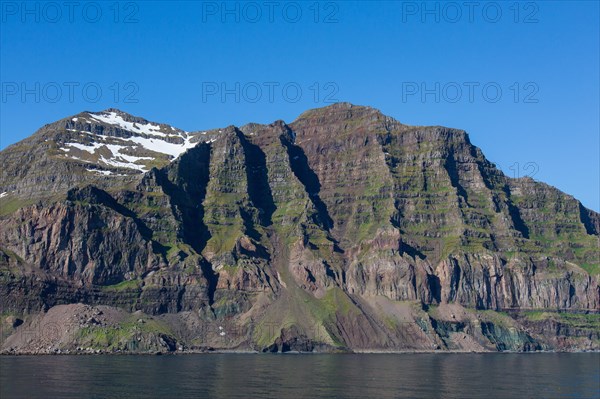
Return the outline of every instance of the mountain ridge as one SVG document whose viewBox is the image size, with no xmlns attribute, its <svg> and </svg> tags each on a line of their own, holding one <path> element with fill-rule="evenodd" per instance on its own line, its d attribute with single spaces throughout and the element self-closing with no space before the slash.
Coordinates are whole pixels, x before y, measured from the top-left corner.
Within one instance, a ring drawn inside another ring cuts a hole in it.
<svg viewBox="0 0 600 399">
<path fill-rule="evenodd" d="M 26 327 L 79 304 L 92 313 L 101 306 L 142 313 L 161 322 L 164 329 L 147 332 L 145 349 L 173 348 L 159 344 L 175 340 L 188 349 L 209 347 L 254 349 L 261 351 L 312 350 L 457 350 L 598 349 L 600 330 L 595 323 L 600 302 L 598 237 L 600 216 L 560 190 L 527 178 L 508 178 L 472 144 L 466 131 L 438 126 L 407 126 L 371 107 L 341 103 L 305 111 L 292 123 L 248 124 L 191 133 L 111 109 L 96 113 L 84 112 L 43 127 L 31 137 L 1 151 L 0 204 L 0 270 L 3 313 L 24 319 Z M 125 327 L 108 319 L 105 325 L 81 325 L 76 340 L 64 338 L 50 346 L 55 349 L 84 345 L 113 350 L 127 348 L 134 331 L 107 341 L 98 340 L 99 331 Z M 7 328 L 5 351 L 25 352 L 37 346 L 18 339 L 19 326 Z M 244 333 L 225 343 L 219 329 L 201 337 L 199 331 L 224 322 Z"/>
</svg>

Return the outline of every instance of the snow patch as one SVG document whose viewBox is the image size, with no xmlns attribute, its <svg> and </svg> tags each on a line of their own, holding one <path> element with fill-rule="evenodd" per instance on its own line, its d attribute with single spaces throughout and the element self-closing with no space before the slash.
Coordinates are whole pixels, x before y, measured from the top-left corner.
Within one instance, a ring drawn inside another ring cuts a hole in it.
<svg viewBox="0 0 600 399">
<path fill-rule="evenodd" d="M 94 154 L 96 149 L 97 149 L 103 146 L 105 144 L 99 143 L 92 143 L 88 146 L 80 143 L 65 143 L 65 145 L 79 149 L 91 153 L 89 154 Z M 61 148 L 63 151 L 68 152 L 72 149 L 70 148 Z"/>
<path fill-rule="evenodd" d="M 85 169 L 89 172 L 97 173 L 103 175 L 112 175 L 114 174 L 110 171 L 101 170 L 91 169 Z"/>
<path fill-rule="evenodd" d="M 85 145 L 78 143 L 66 143 L 64 144 L 72 148 L 60 148 L 66 152 L 70 152 L 73 147 L 87 152 L 93 155 L 97 149 L 104 147 L 110 150 L 112 156 L 110 160 L 101 155 L 101 161 L 106 164 L 118 167 L 145 171 L 144 166 L 137 164 L 138 161 L 149 160 L 153 160 L 153 157 L 140 157 L 127 154 L 120 152 L 129 147 L 114 144 L 98 143 L 93 143 L 90 145 Z M 74 159 L 83 160 L 74 156 L 70 156 Z"/>
<path fill-rule="evenodd" d="M 73 156 L 71 154 L 70 159 L 78 160 L 76 161 L 81 161 L 81 162 L 90 164 L 93 163 L 89 161 L 75 156 Z"/>
<path fill-rule="evenodd" d="M 99 135 L 94 136 L 106 140 L 110 139 L 125 144 L 132 143 L 136 146 L 140 146 L 145 149 L 154 152 L 171 156 L 175 159 L 189 149 L 194 147 L 197 143 L 192 143 L 190 136 L 184 138 L 184 142 L 180 144 L 174 143 L 170 143 L 158 138 L 132 137 L 126 138 L 122 138 Z M 150 160 L 154 157 L 137 157 L 121 153 L 122 149 L 129 148 L 125 145 L 101 143 L 93 143 L 86 145 L 79 143 L 65 143 L 66 146 L 80 149 L 88 152 L 92 155 L 99 148 L 106 146 L 115 156 L 119 156 L 125 160 L 132 162 L 140 160 Z M 72 148 L 61 148 L 64 152 L 69 152 Z M 211 142 L 216 140 L 212 138 Z"/>
<path fill-rule="evenodd" d="M 96 136 L 96 135 L 88 131 L 79 130 L 75 129 L 67 129 L 65 130 L 77 133 L 87 134 L 92 136 Z"/>
<path fill-rule="evenodd" d="M 116 157 L 123 158 L 122 159 L 132 163 L 136 162 L 140 160 L 150 160 L 155 159 L 152 157 L 140 157 L 129 155 L 120 152 L 124 149 L 128 147 L 125 147 L 120 145 L 110 144 L 103 144 L 111 151 L 112 155 Z"/>
<path fill-rule="evenodd" d="M 170 136 L 159 131 L 159 125 L 150 123 L 146 124 L 140 124 L 128 122 L 115 112 L 102 114 L 88 114 L 95 120 L 115 125 L 134 133 L 144 133 L 144 136 L 136 135 L 129 137 L 115 137 L 73 129 L 66 130 L 91 136 L 94 138 L 94 142 L 86 143 L 69 142 L 64 144 L 62 151 L 70 153 L 70 158 L 88 162 L 73 155 L 72 150 L 76 149 L 100 156 L 99 162 L 116 167 L 132 169 L 146 172 L 145 166 L 137 164 L 140 161 L 156 159 L 151 156 L 133 156 L 126 153 L 138 150 L 144 150 L 169 156 L 172 160 L 177 158 L 189 149 L 194 147 L 199 143 L 192 143 L 193 135 L 183 131 L 170 127 L 172 131 L 176 132 L 177 136 Z M 106 154 L 99 155 L 96 151 L 104 146 L 112 153 L 107 159 Z M 183 139 L 181 143 L 174 143 L 167 141 L 168 137 L 172 138 L 177 137 Z M 214 138 L 208 142 L 215 142 Z"/>
<path fill-rule="evenodd" d="M 190 143 L 190 138 L 189 136 L 184 139 L 184 143 L 180 144 L 170 143 L 160 139 L 153 139 L 141 137 L 120 138 L 124 141 L 127 141 L 135 143 L 150 151 L 156 152 L 172 156 L 172 157 L 176 158 L 182 154 L 189 149 L 194 147 L 196 143 Z"/>
<path fill-rule="evenodd" d="M 160 126 L 150 123 L 144 124 L 140 124 L 126 121 L 119 115 L 115 112 L 111 112 L 107 114 L 88 114 L 93 118 L 97 120 L 108 124 L 115 125 L 119 126 L 119 127 L 134 133 L 141 133 L 163 137 L 167 137 L 167 134 L 160 132 Z"/>
<path fill-rule="evenodd" d="M 0 193 L 0 198 L 2 198 L 8 195 L 8 192 L 2 192 L 4 193 Z"/>
<path fill-rule="evenodd" d="M 146 172 L 143 165 L 139 165 L 131 162 L 122 162 L 112 159 L 108 159 L 103 156 L 101 156 L 101 161 L 106 164 L 109 165 L 121 168 L 133 169 L 138 170 L 144 172 Z"/>
</svg>

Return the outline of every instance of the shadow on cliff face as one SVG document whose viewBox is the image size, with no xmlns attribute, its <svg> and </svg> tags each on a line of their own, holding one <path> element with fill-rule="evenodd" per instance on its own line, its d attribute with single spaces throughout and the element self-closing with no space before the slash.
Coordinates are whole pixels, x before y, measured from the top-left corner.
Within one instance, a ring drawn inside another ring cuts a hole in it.
<svg viewBox="0 0 600 399">
<path fill-rule="evenodd" d="M 67 200 L 75 202 L 77 201 L 81 201 L 93 204 L 105 206 L 126 217 L 133 219 L 143 238 L 151 241 L 152 235 L 152 231 L 143 221 L 139 219 L 135 213 L 115 200 L 110 194 L 103 190 L 91 185 L 89 185 L 80 189 L 76 188 L 69 190 L 67 194 Z"/>
<path fill-rule="evenodd" d="M 288 155 L 291 168 L 294 174 L 303 185 L 305 190 L 318 213 L 320 225 L 328 231 L 333 227 L 333 221 L 329 214 L 326 204 L 322 201 L 319 195 L 321 187 L 318 177 L 314 171 L 310 168 L 307 157 L 302 148 L 296 145 L 285 135 L 280 135 L 281 144 L 286 148 Z"/>
<path fill-rule="evenodd" d="M 597 213 L 595 219 L 589 216 L 594 214 L 587 209 L 579 202 L 579 209 L 581 222 L 584 224 L 586 231 L 588 235 L 596 235 L 600 234 L 600 218 L 597 217 Z"/>
<path fill-rule="evenodd" d="M 157 181 L 162 187 L 164 191 L 170 198 L 172 206 L 181 212 L 182 220 L 183 239 L 188 244 L 199 254 L 203 250 L 210 237 L 210 232 L 204 222 L 204 210 L 203 203 L 209 178 L 210 148 L 208 144 L 203 143 L 189 150 L 172 165 L 156 171 Z"/>
<path fill-rule="evenodd" d="M 510 187 L 507 185 L 504 186 L 504 191 L 506 194 L 508 199 L 506 203 L 507 203 L 509 214 L 513 222 L 514 228 L 521 233 L 524 238 L 529 239 L 530 237 L 529 229 L 524 221 L 521 216 L 519 208 L 513 204 L 512 200 L 510 200 L 511 194 Z"/>
<path fill-rule="evenodd" d="M 468 196 L 467 192 L 464 187 L 460 183 L 460 178 L 459 173 L 458 166 L 456 161 L 452 155 L 446 156 L 446 161 L 444 165 L 450 179 L 452 186 L 456 188 L 459 196 L 463 197 L 466 203 L 468 204 Z"/>
<path fill-rule="evenodd" d="M 163 169 L 156 171 L 157 181 L 162 187 L 164 191 L 170 198 L 173 209 L 173 214 L 177 215 L 176 208 L 182 215 L 181 221 L 183 240 L 195 250 L 200 255 L 211 236 L 208 228 L 204 222 L 204 208 L 203 203 L 206 195 L 209 178 L 209 169 L 211 154 L 211 148 L 209 144 L 203 143 L 189 150 L 171 165 Z M 208 297 L 210 306 L 214 301 L 214 295 L 218 281 L 218 274 L 214 272 L 210 263 L 203 259 L 198 263 L 208 284 Z"/>
<path fill-rule="evenodd" d="M 236 133 L 239 139 L 245 154 L 244 161 L 245 162 L 248 190 L 248 194 L 252 203 L 259 211 L 259 217 L 260 224 L 266 227 L 272 225 L 272 216 L 276 208 L 269 183 L 265 154 L 260 147 L 248 141 L 242 132 L 236 129 Z"/>
</svg>

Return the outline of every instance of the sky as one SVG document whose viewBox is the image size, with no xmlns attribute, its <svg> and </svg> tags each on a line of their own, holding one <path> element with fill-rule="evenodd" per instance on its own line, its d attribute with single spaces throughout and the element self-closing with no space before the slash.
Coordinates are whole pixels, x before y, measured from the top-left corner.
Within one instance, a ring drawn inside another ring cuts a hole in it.
<svg viewBox="0 0 600 399">
<path fill-rule="evenodd" d="M 512 2 L 440 2 L 254 1 L 244 2 L 76 1 L 31 2 L 2 1 L 0 31 L 0 149 L 27 137 L 43 125 L 80 112 L 117 108 L 129 113 L 191 131 L 255 122 L 292 121 L 303 111 L 341 101 L 372 106 L 408 125 L 442 125 L 466 130 L 475 144 L 509 176 L 529 176 L 557 187 L 596 211 L 600 210 L 600 126 L 599 3 L 538 1 Z"/>
</svg>

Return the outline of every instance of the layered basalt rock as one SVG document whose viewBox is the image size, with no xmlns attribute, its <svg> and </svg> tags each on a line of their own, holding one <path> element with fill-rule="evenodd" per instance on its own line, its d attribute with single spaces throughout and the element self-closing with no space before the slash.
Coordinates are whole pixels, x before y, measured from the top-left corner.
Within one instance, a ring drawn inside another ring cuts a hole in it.
<svg viewBox="0 0 600 399">
<path fill-rule="evenodd" d="M 600 216 L 569 195 L 530 178 L 510 179 L 486 159 L 464 131 L 439 127 L 406 126 L 372 108 L 342 103 L 306 112 L 292 123 L 255 124 L 191 133 L 112 110 L 101 113 L 83 113 L 46 126 L 33 136 L 0 152 L 3 169 L 0 181 L 0 283 L 2 312 L 22 317 L 60 305 L 79 303 L 108 306 L 155 316 L 194 313 L 199 326 L 226 321 L 245 331 L 243 337 L 223 345 L 274 351 L 303 348 L 400 349 L 490 349 L 489 338 L 513 340 L 496 348 L 520 350 L 556 346 L 555 336 L 546 340 L 547 327 L 534 338 L 511 324 L 505 318 L 455 325 L 454 321 L 440 322 L 428 309 L 449 304 L 476 311 L 519 313 L 539 311 L 597 313 L 600 306 L 598 237 Z M 457 334 L 468 334 L 472 346 L 454 343 Z M 587 334 L 587 348 L 597 346 L 596 334 Z M 580 331 L 571 326 L 560 331 Z"/>
</svg>

